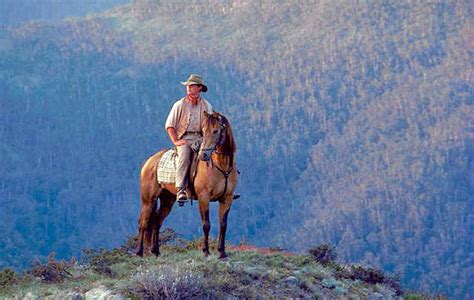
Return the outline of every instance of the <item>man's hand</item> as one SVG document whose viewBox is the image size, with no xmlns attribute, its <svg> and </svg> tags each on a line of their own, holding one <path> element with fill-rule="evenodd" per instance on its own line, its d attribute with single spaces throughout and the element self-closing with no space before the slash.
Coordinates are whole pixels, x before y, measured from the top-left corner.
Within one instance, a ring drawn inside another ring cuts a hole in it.
<svg viewBox="0 0 474 300">
<path fill-rule="evenodd" d="M 186 144 L 186 140 L 180 139 L 182 140 L 178 140 L 172 143 L 176 146 L 181 146 Z"/>
<path fill-rule="evenodd" d="M 167 131 L 172 142 L 175 146 L 181 146 L 186 144 L 186 141 L 182 139 L 178 139 L 176 132 L 176 131 L 173 127 L 169 127 L 168 129 L 167 127 Z"/>
</svg>

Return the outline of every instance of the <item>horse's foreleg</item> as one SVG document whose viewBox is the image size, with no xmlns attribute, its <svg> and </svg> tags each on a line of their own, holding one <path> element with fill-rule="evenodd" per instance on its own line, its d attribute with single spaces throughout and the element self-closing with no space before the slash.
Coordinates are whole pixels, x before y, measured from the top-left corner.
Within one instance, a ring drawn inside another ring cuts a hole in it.
<svg viewBox="0 0 474 300">
<path fill-rule="evenodd" d="M 229 196 L 224 202 L 220 202 L 219 207 L 219 220 L 220 224 L 219 233 L 218 246 L 218 250 L 220 254 L 219 259 L 220 257 L 220 259 L 228 257 L 225 251 L 225 238 L 227 227 L 227 220 L 231 205 L 233 195 Z"/>
<path fill-rule="evenodd" d="M 208 239 L 211 226 L 209 218 L 209 199 L 204 199 L 200 198 L 199 201 L 199 208 L 203 229 L 203 245 L 202 249 L 204 253 L 205 256 L 209 256 L 210 252 L 209 251 L 209 244 Z"/>
<path fill-rule="evenodd" d="M 170 200 L 170 198 L 166 198 L 164 196 L 160 197 L 160 205 L 159 209 L 157 213 L 156 224 L 154 224 L 153 232 L 152 237 L 152 245 L 151 252 L 158 256 L 160 255 L 160 250 L 159 235 L 160 229 L 166 217 L 168 216 L 171 211 L 173 203 L 173 196 Z"/>
</svg>

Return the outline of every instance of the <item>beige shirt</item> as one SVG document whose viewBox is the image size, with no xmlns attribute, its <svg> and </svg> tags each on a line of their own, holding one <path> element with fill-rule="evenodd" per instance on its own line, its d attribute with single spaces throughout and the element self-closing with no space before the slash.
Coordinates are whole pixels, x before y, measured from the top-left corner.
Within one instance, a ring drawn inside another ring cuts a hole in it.
<svg viewBox="0 0 474 300">
<path fill-rule="evenodd" d="M 172 127 L 175 128 L 178 140 L 182 138 L 186 131 L 202 131 L 204 119 L 203 113 L 206 111 L 211 114 L 213 112 L 212 107 L 208 101 L 203 98 L 201 98 L 195 106 L 187 100 L 185 96 L 174 104 L 169 114 L 165 124 L 165 129 Z"/>
</svg>

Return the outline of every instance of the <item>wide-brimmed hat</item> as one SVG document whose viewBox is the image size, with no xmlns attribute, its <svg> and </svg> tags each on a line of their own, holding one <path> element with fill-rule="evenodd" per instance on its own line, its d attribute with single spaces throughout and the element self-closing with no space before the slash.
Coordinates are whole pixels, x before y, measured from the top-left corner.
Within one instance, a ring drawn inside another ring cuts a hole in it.
<svg viewBox="0 0 474 300">
<path fill-rule="evenodd" d="M 207 92 L 208 89 L 203 80 L 201 76 L 196 74 L 191 74 L 187 80 L 188 81 L 182 82 L 180 83 L 183 85 L 188 85 L 197 84 L 202 86 L 202 92 Z"/>
</svg>

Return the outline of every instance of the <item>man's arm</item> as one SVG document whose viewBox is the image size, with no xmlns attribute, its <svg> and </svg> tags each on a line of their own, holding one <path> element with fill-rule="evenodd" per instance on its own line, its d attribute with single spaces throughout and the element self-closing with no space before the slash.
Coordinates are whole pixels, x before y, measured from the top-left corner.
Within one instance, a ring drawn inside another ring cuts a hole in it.
<svg viewBox="0 0 474 300">
<path fill-rule="evenodd" d="M 173 127 L 169 127 L 166 129 L 169 136 L 172 142 L 175 146 L 180 146 L 186 144 L 186 141 L 182 139 L 178 139 L 175 128 Z"/>
<path fill-rule="evenodd" d="M 165 127 L 168 134 L 172 142 L 175 146 L 179 146 L 184 145 L 187 141 L 178 139 L 175 127 L 178 123 L 178 112 L 180 108 L 180 103 L 183 101 L 177 101 L 172 107 L 172 108 L 169 114 L 165 123 Z"/>
</svg>

